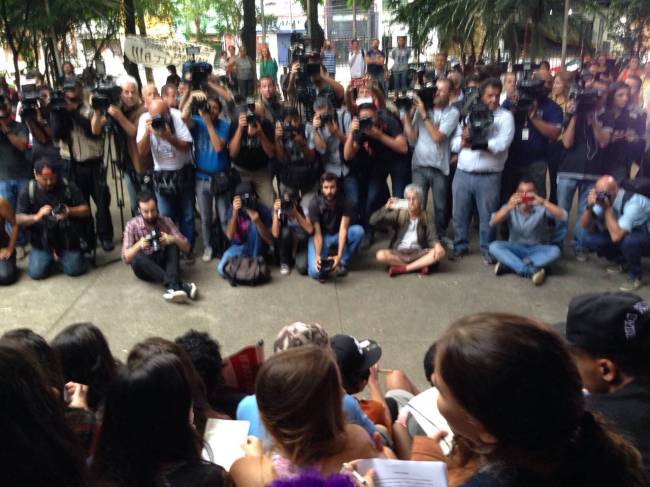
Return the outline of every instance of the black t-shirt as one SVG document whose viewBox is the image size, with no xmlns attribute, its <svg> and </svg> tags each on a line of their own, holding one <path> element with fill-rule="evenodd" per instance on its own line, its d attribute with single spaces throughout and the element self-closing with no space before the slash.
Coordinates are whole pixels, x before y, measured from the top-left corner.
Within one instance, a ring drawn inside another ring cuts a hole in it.
<svg viewBox="0 0 650 487">
<path fill-rule="evenodd" d="M 30 179 L 32 171 L 31 164 L 27 161 L 24 151 L 21 151 L 12 144 L 6 135 L 0 132 L 0 179 Z M 29 136 L 28 128 L 25 124 L 13 121 L 8 122 L 8 131 L 21 138 L 27 140 Z"/>
<path fill-rule="evenodd" d="M 376 139 L 368 137 L 365 137 L 355 157 L 356 161 L 351 164 L 362 171 L 370 170 L 380 164 L 384 166 L 398 162 L 404 162 L 408 154 L 401 154 L 394 151 L 383 144 Z M 384 110 L 380 110 L 378 114 L 378 124 L 382 131 L 391 137 L 395 137 L 403 134 L 403 128 L 401 123 L 392 115 Z"/>
<path fill-rule="evenodd" d="M 228 473 L 221 467 L 213 463 L 201 462 L 202 463 L 192 464 L 186 463 L 166 474 L 165 477 L 168 483 L 169 487 L 225 487 L 231 485 Z"/>
<path fill-rule="evenodd" d="M 589 175 L 596 176 L 605 174 L 603 167 L 603 152 L 599 147 L 598 143 L 595 138 L 592 127 L 587 123 L 584 116 L 577 116 L 576 121 L 574 142 L 572 147 L 564 150 L 564 154 L 559 169 L 559 173 L 566 173 L 580 177 L 580 175 Z M 608 123 L 606 119 L 600 119 L 604 126 Z"/>
<path fill-rule="evenodd" d="M 600 120 L 604 127 L 612 130 L 612 137 L 621 133 L 625 136 L 629 130 L 634 131 L 639 139 L 643 139 L 645 135 L 645 116 L 635 111 L 623 110 L 617 118 L 612 110 L 603 114 Z M 620 171 L 621 167 L 627 168 L 632 161 L 637 155 L 637 143 L 631 143 L 624 139 L 622 140 L 612 140 L 608 145 L 603 152 L 603 166 L 605 174 L 617 174 L 617 170 Z M 642 141 L 641 145 L 646 145 Z"/>
<path fill-rule="evenodd" d="M 320 223 L 322 234 L 337 234 L 339 230 L 341 222 L 343 216 L 352 217 L 353 213 L 352 205 L 341 195 L 338 196 L 333 207 L 328 207 L 325 203 L 325 198 L 320 194 L 311 200 L 309 207 L 309 218 L 312 223 Z"/>
<path fill-rule="evenodd" d="M 61 204 L 71 207 L 77 206 L 87 203 L 83 195 L 76 185 L 68 180 L 67 185 L 60 178 L 51 192 L 47 192 L 42 189 L 36 183 L 34 194 L 34 203 L 30 202 L 29 188 L 32 183 L 24 188 L 19 195 L 17 203 L 17 214 L 33 215 L 41 208 L 46 205 L 54 207 Z M 44 249 L 44 237 L 43 233 L 46 223 L 44 219 L 39 222 L 29 227 L 30 231 L 30 238 L 32 246 L 39 249 Z"/>
<path fill-rule="evenodd" d="M 600 413 L 622 433 L 631 439 L 635 447 L 641 452 L 646 469 L 650 476 L 650 381 L 635 380 L 614 393 L 608 394 L 594 394 L 586 397 L 586 405 L 589 410 Z"/>
<path fill-rule="evenodd" d="M 367 72 L 374 77 L 382 77 L 384 72 L 383 65 L 373 64 L 367 64 Z M 368 57 L 373 58 L 381 56 L 385 58 L 384 53 L 379 49 L 375 50 L 371 48 L 366 54 Z"/>
<path fill-rule="evenodd" d="M 264 151 L 262 145 L 260 137 L 255 137 L 249 138 L 247 128 L 242 133 L 240 152 L 237 157 L 232 160 L 235 165 L 248 170 L 255 170 L 265 168 L 268 166 L 270 159 Z M 262 130 L 269 141 L 274 142 L 274 125 L 268 120 L 264 119 L 260 121 Z M 238 122 L 239 112 L 236 112 L 232 118 L 233 122 L 230 126 L 229 140 L 232 140 L 238 128 Z"/>
</svg>

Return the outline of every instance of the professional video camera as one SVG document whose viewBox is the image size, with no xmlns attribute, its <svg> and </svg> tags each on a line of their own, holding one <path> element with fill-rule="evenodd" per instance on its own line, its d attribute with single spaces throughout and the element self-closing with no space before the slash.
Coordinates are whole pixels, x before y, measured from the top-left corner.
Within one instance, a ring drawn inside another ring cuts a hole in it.
<svg viewBox="0 0 650 487">
<path fill-rule="evenodd" d="M 297 100 L 304 106 L 305 112 L 305 118 L 310 121 L 313 116 L 313 111 L 312 107 L 317 95 L 316 88 L 314 84 L 314 79 L 320 75 L 321 69 L 320 54 L 312 50 L 310 39 L 303 36 L 302 34 L 294 32 L 290 38 L 290 45 L 291 63 L 299 63 L 299 68 L 294 80 Z"/>
<path fill-rule="evenodd" d="M 204 90 L 206 89 L 209 77 L 212 72 L 212 65 L 206 62 L 192 62 L 189 66 L 189 71 L 191 75 L 191 82 L 190 80 L 192 90 Z"/>
<path fill-rule="evenodd" d="M 568 99 L 575 102 L 575 113 L 578 115 L 584 115 L 596 111 L 598 99 L 599 96 L 597 90 L 586 90 L 582 85 L 577 85 L 570 90 Z"/>
<path fill-rule="evenodd" d="M 523 73 L 522 77 L 517 83 L 517 92 L 516 99 L 513 105 L 515 121 L 519 123 L 524 123 L 535 101 L 539 101 L 544 95 L 544 81 L 532 79 L 533 70 L 539 67 L 529 61 L 522 64 L 517 64 L 513 65 L 513 71 Z"/>
<path fill-rule="evenodd" d="M 437 91 L 437 87 L 435 81 L 429 81 L 424 85 L 426 86 L 414 91 L 421 100 L 426 110 L 432 110 L 434 106 L 434 99 L 436 95 Z"/>
<path fill-rule="evenodd" d="M 110 104 L 115 105 L 119 103 L 122 89 L 116 85 L 115 81 L 112 77 L 107 76 L 97 82 L 92 91 L 92 107 L 94 110 L 98 110 L 105 114 Z"/>
<path fill-rule="evenodd" d="M 22 119 L 26 120 L 35 118 L 40 105 L 40 100 L 39 93 L 35 85 L 23 85 L 21 92 L 21 110 L 20 115 Z"/>
<path fill-rule="evenodd" d="M 494 120 L 494 115 L 482 101 L 476 99 L 469 108 L 469 113 L 463 124 L 469 128 L 469 143 L 472 150 L 486 150 L 488 146 L 488 129 L 492 124 Z"/>
</svg>

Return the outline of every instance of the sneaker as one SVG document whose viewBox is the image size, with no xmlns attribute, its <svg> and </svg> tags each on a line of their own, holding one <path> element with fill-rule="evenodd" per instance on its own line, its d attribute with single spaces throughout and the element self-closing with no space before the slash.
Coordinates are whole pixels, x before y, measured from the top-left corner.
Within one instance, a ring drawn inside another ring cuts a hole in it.
<svg viewBox="0 0 650 487">
<path fill-rule="evenodd" d="M 588 261 L 589 257 L 588 252 L 582 249 L 575 249 L 574 252 L 575 257 L 576 261 L 583 263 L 587 261 Z"/>
<path fill-rule="evenodd" d="M 183 290 L 179 290 L 169 289 L 163 294 L 163 298 L 168 302 L 178 303 L 182 303 L 187 302 L 188 298 L 187 293 Z"/>
<path fill-rule="evenodd" d="M 211 261 L 212 260 L 213 252 L 211 247 L 208 247 L 204 249 L 202 257 L 202 261 L 206 263 Z"/>
<path fill-rule="evenodd" d="M 484 251 L 483 253 L 482 251 L 482 259 L 484 264 L 487 265 L 493 265 L 495 264 L 495 260 L 488 251 Z"/>
<path fill-rule="evenodd" d="M 113 250 L 114 250 L 115 246 L 112 240 L 102 240 L 100 243 L 102 248 L 105 252 L 109 252 Z"/>
<path fill-rule="evenodd" d="M 196 284 L 192 282 L 187 282 L 189 283 L 184 283 L 182 284 L 182 288 L 183 290 L 190 299 L 194 300 L 197 298 L 198 290 Z"/>
<path fill-rule="evenodd" d="M 280 267 L 280 274 L 282 275 L 286 275 L 290 274 L 291 270 L 289 265 L 287 264 L 281 264 Z"/>
<path fill-rule="evenodd" d="M 630 292 L 635 291 L 641 287 L 643 286 L 643 284 L 640 278 L 635 278 L 629 277 L 619 288 L 619 290 L 625 292 Z"/>
<path fill-rule="evenodd" d="M 614 264 L 606 267 L 606 272 L 609 274 L 615 275 L 616 274 L 620 274 L 624 272 L 625 270 L 623 265 L 621 264 Z"/>
<path fill-rule="evenodd" d="M 545 269 L 541 268 L 533 274 L 531 278 L 534 285 L 538 286 L 544 283 L 546 275 Z"/>
<path fill-rule="evenodd" d="M 495 265 L 494 269 L 494 273 L 497 277 L 498 276 L 505 274 L 507 271 L 506 266 L 500 262 L 497 262 Z"/>
<path fill-rule="evenodd" d="M 348 272 L 349 272 L 346 266 L 341 264 L 338 267 L 336 274 L 337 277 L 343 277 L 347 276 Z"/>
</svg>

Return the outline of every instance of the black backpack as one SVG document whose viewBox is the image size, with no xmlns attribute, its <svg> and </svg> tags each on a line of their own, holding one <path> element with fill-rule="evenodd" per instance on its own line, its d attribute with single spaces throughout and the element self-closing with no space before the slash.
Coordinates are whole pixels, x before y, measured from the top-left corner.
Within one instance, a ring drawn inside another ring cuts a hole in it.
<svg viewBox="0 0 650 487">
<path fill-rule="evenodd" d="M 639 177 L 632 179 L 625 179 L 620 182 L 620 187 L 625 190 L 622 205 L 623 209 L 625 205 L 634 194 L 639 194 L 645 197 L 650 199 L 650 178 Z"/>
</svg>

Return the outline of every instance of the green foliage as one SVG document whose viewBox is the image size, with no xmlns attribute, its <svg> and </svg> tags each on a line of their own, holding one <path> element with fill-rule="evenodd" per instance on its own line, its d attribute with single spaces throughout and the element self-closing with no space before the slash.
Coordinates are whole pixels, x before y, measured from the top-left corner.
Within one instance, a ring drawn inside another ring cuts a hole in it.
<svg viewBox="0 0 650 487">
<path fill-rule="evenodd" d="M 647 43 L 645 48 L 650 50 L 650 40 L 645 35 L 650 29 L 650 1 L 646 0 L 612 0 L 609 6 L 608 27 L 613 37 L 621 43 L 627 52 L 635 52 L 643 48 L 644 41 Z"/>
</svg>

